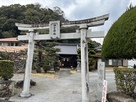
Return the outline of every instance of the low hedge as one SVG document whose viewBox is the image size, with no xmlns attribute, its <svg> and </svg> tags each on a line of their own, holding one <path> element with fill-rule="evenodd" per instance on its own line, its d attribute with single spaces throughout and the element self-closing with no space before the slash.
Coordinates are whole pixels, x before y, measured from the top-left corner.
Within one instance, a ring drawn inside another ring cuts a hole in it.
<svg viewBox="0 0 136 102">
<path fill-rule="evenodd" d="M 0 60 L 0 76 L 2 79 L 3 80 L 7 80 L 13 77 L 14 67 L 14 62 L 13 61 L 5 60 Z"/>
<path fill-rule="evenodd" d="M 127 95 L 133 96 L 134 95 L 134 91 L 136 87 L 136 69 L 126 68 L 114 68 L 115 77 L 117 90 L 118 91 Z"/>
<path fill-rule="evenodd" d="M 55 63 L 54 61 L 53 67 L 56 67 L 54 68 L 59 67 L 60 67 L 60 63 L 61 62 L 57 61 Z"/>
<path fill-rule="evenodd" d="M 43 69 L 45 73 L 52 68 L 51 67 L 50 65 L 45 65 L 44 64 Z"/>
</svg>

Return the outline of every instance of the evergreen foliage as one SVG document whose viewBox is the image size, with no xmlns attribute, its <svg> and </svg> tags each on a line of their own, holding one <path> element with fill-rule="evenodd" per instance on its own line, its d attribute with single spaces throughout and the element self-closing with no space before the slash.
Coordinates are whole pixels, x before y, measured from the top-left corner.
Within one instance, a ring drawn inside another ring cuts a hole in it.
<svg viewBox="0 0 136 102">
<path fill-rule="evenodd" d="M 98 42 L 94 41 L 92 41 L 92 45 L 93 43 L 94 47 L 98 47 L 102 45 Z"/>
<path fill-rule="evenodd" d="M 5 6 L 0 7 L 0 38 L 7 37 L 15 37 L 20 34 L 20 32 L 15 25 L 16 22 L 20 23 L 33 24 L 49 23 L 50 20 L 56 20 L 65 21 L 65 18 L 61 15 L 58 14 L 58 10 L 56 11 L 51 10 L 53 9 L 46 8 L 42 8 L 40 4 L 30 4 L 26 5 L 14 4 L 15 5 Z"/>
<path fill-rule="evenodd" d="M 134 92 L 135 94 L 136 82 L 136 70 L 135 69 L 125 68 L 114 68 L 115 78 L 117 90 L 118 91 L 122 93 L 125 93 L 127 95 L 134 96 L 135 95 Z"/>
<path fill-rule="evenodd" d="M 7 80 L 12 78 L 13 77 L 14 67 L 14 62 L 13 61 L 5 60 L 0 60 L 0 76 L 2 79 L 3 80 Z"/>
<path fill-rule="evenodd" d="M 108 32 L 104 40 L 104 42 L 102 48 L 102 57 L 108 59 L 110 58 L 115 59 L 129 59 L 136 58 L 136 45 L 135 47 L 136 43 L 136 7 L 130 7 L 132 8 L 128 9 L 125 13 L 121 15 L 121 18 L 120 16 L 116 22 L 114 22 L 114 23 Z"/>
<path fill-rule="evenodd" d="M 44 64 L 43 69 L 45 73 L 52 68 L 51 67 L 50 65 L 45 65 Z"/>
<path fill-rule="evenodd" d="M 96 60 L 95 56 L 96 54 L 95 47 L 92 40 L 88 40 L 88 59 L 89 67 L 89 71 L 90 71 L 94 70 L 96 66 L 95 67 L 96 64 Z"/>
<path fill-rule="evenodd" d="M 54 47 L 57 45 L 58 45 L 58 43 L 54 41 L 37 41 L 35 52 L 34 57 L 35 63 L 33 63 L 35 68 L 37 69 L 35 70 L 39 73 L 41 73 L 41 69 L 42 67 L 45 71 L 46 70 L 46 66 L 50 66 L 51 67 L 47 67 L 47 70 L 49 70 L 49 68 L 52 68 L 54 63 L 58 63 L 58 55 L 59 54 L 55 53 L 60 51 L 60 49 Z M 59 67 L 58 65 L 57 67 Z"/>
<path fill-rule="evenodd" d="M 91 71 L 95 69 L 96 61 L 95 56 L 96 54 L 95 47 L 92 40 L 89 39 L 88 42 L 88 61 L 89 67 L 89 71 Z M 78 49 L 78 59 L 81 59 L 81 51 L 82 50 Z"/>
</svg>

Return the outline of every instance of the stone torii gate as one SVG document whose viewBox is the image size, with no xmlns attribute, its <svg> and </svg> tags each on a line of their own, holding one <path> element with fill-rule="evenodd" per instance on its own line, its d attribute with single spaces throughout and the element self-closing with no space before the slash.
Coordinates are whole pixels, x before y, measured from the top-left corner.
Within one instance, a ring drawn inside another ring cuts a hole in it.
<svg viewBox="0 0 136 102">
<path fill-rule="evenodd" d="M 93 31 L 92 33 L 91 29 L 87 29 L 90 27 L 99 26 L 104 24 L 107 19 L 108 21 L 109 15 L 110 14 L 108 14 L 97 17 L 82 20 L 72 21 L 61 22 L 59 21 L 50 21 L 49 24 L 35 24 L 29 25 L 31 24 L 25 24 L 15 23 L 19 30 L 23 30 L 28 31 L 30 32 L 25 35 L 20 35 L 18 36 L 18 40 L 28 40 L 28 48 L 26 64 L 25 71 L 24 81 L 23 90 L 21 94 L 19 95 L 22 97 L 30 97 L 31 95 L 29 91 L 30 85 L 30 81 L 32 66 L 33 57 L 34 47 L 34 41 L 37 40 L 44 40 L 61 39 L 80 39 L 81 47 L 81 74 L 82 92 L 82 102 L 89 102 L 89 86 L 88 84 L 89 80 L 88 57 L 88 51 L 87 38 L 103 38 L 104 36 L 104 32 L 102 31 Z M 71 26 L 75 26 L 79 27 L 79 30 L 77 32 L 73 33 L 61 33 L 60 35 L 60 27 L 73 27 Z M 35 32 L 33 31 L 39 29 L 49 29 L 49 34 L 43 34 L 33 33 Z"/>
</svg>

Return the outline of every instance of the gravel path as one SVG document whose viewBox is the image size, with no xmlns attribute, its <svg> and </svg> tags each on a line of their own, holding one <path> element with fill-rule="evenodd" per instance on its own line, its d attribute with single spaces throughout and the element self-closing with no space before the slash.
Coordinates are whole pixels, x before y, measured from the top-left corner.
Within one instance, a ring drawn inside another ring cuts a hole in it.
<svg viewBox="0 0 136 102">
<path fill-rule="evenodd" d="M 22 98 L 17 96 L 21 93 L 22 89 L 17 89 L 15 90 L 16 94 L 10 98 L 10 101 L 19 102 L 81 102 L 81 75 L 80 73 L 76 73 L 72 74 L 69 69 L 62 69 L 57 73 L 56 73 L 54 78 L 50 78 L 42 75 L 43 76 L 39 76 L 33 75 L 31 76 L 32 80 L 36 81 L 37 85 L 30 88 L 30 92 L 34 95 L 28 98 Z M 95 102 L 95 101 L 97 98 L 96 92 L 97 90 L 97 72 L 94 72 L 89 74 L 89 78 L 90 96 L 90 102 Z M 114 73 L 110 71 L 111 72 L 106 72 L 107 74 L 106 73 L 108 84 L 108 91 L 114 91 L 115 89 Z M 13 78 L 13 80 L 18 81 L 23 79 L 23 74 L 15 74 Z"/>
</svg>

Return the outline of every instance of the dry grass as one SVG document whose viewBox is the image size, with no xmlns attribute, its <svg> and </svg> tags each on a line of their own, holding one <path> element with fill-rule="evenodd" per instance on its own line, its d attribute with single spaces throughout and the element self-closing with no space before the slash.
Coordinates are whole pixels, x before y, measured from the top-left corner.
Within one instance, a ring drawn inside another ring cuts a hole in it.
<svg viewBox="0 0 136 102">
<path fill-rule="evenodd" d="M 53 79 L 55 78 L 55 73 L 32 73 L 32 77 L 33 76 L 45 77 Z"/>
<path fill-rule="evenodd" d="M 77 74 L 78 72 L 75 70 L 71 70 L 69 71 L 73 74 Z"/>
</svg>

